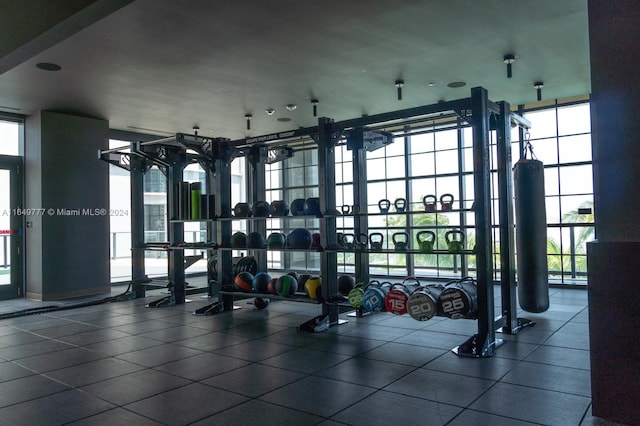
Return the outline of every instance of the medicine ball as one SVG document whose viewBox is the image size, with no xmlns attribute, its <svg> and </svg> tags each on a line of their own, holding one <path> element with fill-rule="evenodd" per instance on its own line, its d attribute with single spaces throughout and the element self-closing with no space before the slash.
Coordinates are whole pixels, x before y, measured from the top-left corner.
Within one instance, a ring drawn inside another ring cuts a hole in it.
<svg viewBox="0 0 640 426">
<path fill-rule="evenodd" d="M 252 292 L 253 288 L 253 281 L 254 277 L 251 273 L 247 272 L 240 272 L 234 279 L 234 283 L 237 289 L 244 292 Z"/>
<path fill-rule="evenodd" d="M 305 288 L 305 284 L 307 280 L 311 278 L 311 275 L 309 274 L 299 274 L 298 278 L 297 279 L 298 283 L 299 291 L 301 291 Z"/>
<path fill-rule="evenodd" d="M 306 295 L 315 301 L 321 298 L 321 277 L 310 277 L 306 282 L 304 286 Z"/>
<path fill-rule="evenodd" d="M 355 278 L 349 275 L 342 275 L 338 277 L 338 286 L 339 292 L 343 295 L 348 295 L 350 291 L 354 288 L 355 284 Z"/>
<path fill-rule="evenodd" d="M 277 294 L 275 287 L 275 284 L 277 280 L 277 278 L 272 278 L 269 282 L 267 286 L 267 292 L 273 294 Z"/>
<path fill-rule="evenodd" d="M 268 217 L 271 215 L 272 209 L 271 211 L 271 206 L 268 202 L 264 201 L 258 201 L 253 204 L 252 209 L 252 213 L 254 217 Z"/>
<path fill-rule="evenodd" d="M 252 283 L 253 291 L 257 293 L 268 293 L 268 285 L 272 278 L 268 273 L 264 272 L 258 272 L 254 277 Z"/>
<path fill-rule="evenodd" d="M 307 215 L 317 216 L 319 217 L 323 215 L 321 215 L 320 206 L 320 199 L 317 197 L 310 197 L 305 200 L 304 207 L 304 214 Z"/>
<path fill-rule="evenodd" d="M 289 213 L 289 207 L 287 203 L 283 200 L 276 200 L 271 203 L 272 216 L 279 217 L 283 217 L 288 215 Z"/>
<path fill-rule="evenodd" d="M 247 247 L 247 235 L 243 232 L 237 231 L 239 232 L 234 233 L 231 238 L 231 244 L 232 248 L 243 248 Z"/>
<path fill-rule="evenodd" d="M 250 216 L 251 210 L 251 205 L 247 203 L 243 202 L 240 202 L 235 205 L 233 209 L 234 215 L 236 217 L 246 217 Z"/>
<path fill-rule="evenodd" d="M 303 199 L 296 199 L 291 202 L 290 209 L 292 217 L 293 216 L 300 216 L 304 214 L 305 200 Z"/>
<path fill-rule="evenodd" d="M 275 285 L 275 289 L 277 294 L 284 297 L 288 297 L 294 294 L 297 290 L 298 284 L 296 279 L 290 275 L 283 275 L 277 279 Z"/>
<path fill-rule="evenodd" d="M 207 270 L 209 279 L 213 280 L 217 280 L 218 279 L 217 266 L 217 256 L 215 255 L 210 255 L 207 262 Z"/>
<path fill-rule="evenodd" d="M 299 274 L 295 271 L 291 271 L 286 274 L 292 276 L 298 283 L 299 281 Z"/>
<path fill-rule="evenodd" d="M 246 247 L 251 248 L 263 248 L 265 244 L 263 235 L 259 232 L 252 232 L 247 235 L 246 240 Z"/>
<path fill-rule="evenodd" d="M 286 237 L 283 233 L 275 232 L 269 235 L 267 239 L 267 246 L 270 248 L 283 248 L 286 244 Z"/>
<path fill-rule="evenodd" d="M 287 244 L 290 248 L 295 249 L 308 249 L 311 247 L 312 239 L 311 234 L 308 230 L 301 228 L 297 228 L 292 231 L 287 237 Z"/>
</svg>

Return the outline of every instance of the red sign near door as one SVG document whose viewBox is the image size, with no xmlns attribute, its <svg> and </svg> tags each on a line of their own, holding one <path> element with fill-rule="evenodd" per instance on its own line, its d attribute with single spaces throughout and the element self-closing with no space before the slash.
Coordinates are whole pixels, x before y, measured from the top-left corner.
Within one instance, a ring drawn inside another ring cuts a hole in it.
<svg viewBox="0 0 640 426">
<path fill-rule="evenodd" d="M 11 235 L 12 233 L 12 231 L 10 230 L 0 230 L 0 235 Z"/>
</svg>

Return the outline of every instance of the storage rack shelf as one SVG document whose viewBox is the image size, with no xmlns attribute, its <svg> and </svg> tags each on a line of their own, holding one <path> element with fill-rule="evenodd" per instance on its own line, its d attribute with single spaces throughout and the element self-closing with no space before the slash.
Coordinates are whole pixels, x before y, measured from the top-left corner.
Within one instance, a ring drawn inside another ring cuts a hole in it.
<svg viewBox="0 0 640 426">
<path fill-rule="evenodd" d="M 100 151 L 100 158 L 130 171 L 132 178 L 132 197 L 140 203 L 142 198 L 142 175 L 154 164 L 166 173 L 168 182 L 169 254 L 169 277 L 171 284 L 171 296 L 157 305 L 185 303 L 185 257 L 182 249 L 192 249 L 197 247 L 175 247 L 184 243 L 184 220 L 179 220 L 180 202 L 177 186 L 182 180 L 182 171 L 187 164 L 200 163 L 208 173 L 206 194 L 215 194 L 215 218 L 204 220 L 207 224 L 207 239 L 218 245 L 204 248 L 217 256 L 218 268 L 217 280 L 209 279 L 209 296 L 218 299 L 222 310 L 232 310 L 234 297 L 248 297 L 234 292 L 223 292 L 219 283 L 233 283 L 233 250 L 252 250 L 261 271 L 266 269 L 266 249 L 231 249 L 230 244 L 233 221 L 245 220 L 251 231 L 266 233 L 268 220 L 317 219 L 307 216 L 293 216 L 269 218 L 237 218 L 232 216 L 230 162 L 236 157 L 245 156 L 250 164 L 248 180 L 247 201 L 265 200 L 265 163 L 269 149 L 277 144 L 290 147 L 304 138 L 311 138 L 317 143 L 320 210 L 324 215 L 318 223 L 322 247 L 337 248 L 337 222 L 346 218 L 353 220 L 353 234 L 368 234 L 368 218 L 378 216 L 458 213 L 474 215 L 475 248 L 456 254 L 441 250 L 427 253 L 416 250 L 335 250 L 311 251 L 320 254 L 323 300 L 332 300 L 338 295 L 337 274 L 337 253 L 355 253 L 355 279 L 368 282 L 368 254 L 391 253 L 475 256 L 478 306 L 477 317 L 478 333 L 453 350 L 460 355 L 479 357 L 492 356 L 501 342 L 495 335 L 497 329 L 514 335 L 529 323 L 516 317 L 515 281 L 510 133 L 512 123 L 529 128 L 530 124 L 522 118 L 512 113 L 507 102 L 490 102 L 485 88 L 477 87 L 470 90 L 472 97 L 336 122 L 328 118 L 319 118 L 317 126 L 296 129 L 292 131 L 236 140 L 180 134 L 162 139 L 132 144 L 128 151 L 110 150 Z M 444 113 L 458 118 L 459 122 L 468 122 L 472 129 L 474 200 L 473 209 L 422 211 L 357 213 L 352 215 L 340 215 L 336 205 L 335 148 L 343 135 L 357 135 L 346 143 L 352 153 L 354 205 L 368 206 L 366 187 L 366 147 L 361 135 L 366 126 L 401 126 L 403 122 L 442 117 Z M 499 201 L 501 311 L 497 317 L 494 312 L 493 281 L 492 201 L 496 197 Z M 140 214 L 132 218 L 132 272 L 134 285 L 144 280 L 144 218 Z M 490 132 L 492 125 L 497 134 L 498 194 L 492 194 L 489 160 L 490 156 Z M 338 325 L 338 305 L 322 302 L 322 313 L 328 315 L 331 325 Z M 139 285 L 135 295 L 143 296 L 144 292 Z M 432 226 L 443 230 L 451 226 Z M 431 226 L 420 226 L 413 229 L 425 229 Z"/>
</svg>

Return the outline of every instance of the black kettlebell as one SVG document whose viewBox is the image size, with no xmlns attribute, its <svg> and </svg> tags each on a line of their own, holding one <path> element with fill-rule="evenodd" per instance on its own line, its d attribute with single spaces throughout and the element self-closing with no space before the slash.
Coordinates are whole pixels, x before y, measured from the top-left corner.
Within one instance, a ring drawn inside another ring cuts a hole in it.
<svg viewBox="0 0 640 426">
<path fill-rule="evenodd" d="M 249 248 L 264 248 L 265 244 L 264 238 L 262 234 L 259 232 L 252 232 L 247 235 L 246 240 L 246 246 Z"/>
<path fill-rule="evenodd" d="M 357 237 L 355 241 L 355 248 L 358 250 L 366 250 L 368 246 L 368 235 L 364 233 L 360 233 Z"/>
<path fill-rule="evenodd" d="M 406 205 L 407 203 L 406 199 L 402 198 L 397 198 L 394 203 L 397 213 L 405 213 L 406 209 Z"/>
<path fill-rule="evenodd" d="M 350 233 L 344 233 L 342 236 L 342 244 L 346 250 L 351 250 L 355 249 L 356 242 L 355 241 L 356 239 L 354 234 Z"/>
<path fill-rule="evenodd" d="M 394 249 L 397 251 L 404 251 L 408 249 L 409 247 L 409 237 L 408 233 L 403 231 L 404 232 L 397 232 L 392 235 L 392 240 L 394 244 Z"/>
<path fill-rule="evenodd" d="M 378 205 L 380 212 L 381 213 L 385 214 L 388 213 L 391 205 L 391 202 L 387 199 L 381 199 L 378 204 Z"/>
<path fill-rule="evenodd" d="M 375 232 L 370 234 L 369 238 L 370 248 L 375 251 L 382 250 L 383 246 L 384 236 L 381 232 Z"/>
</svg>

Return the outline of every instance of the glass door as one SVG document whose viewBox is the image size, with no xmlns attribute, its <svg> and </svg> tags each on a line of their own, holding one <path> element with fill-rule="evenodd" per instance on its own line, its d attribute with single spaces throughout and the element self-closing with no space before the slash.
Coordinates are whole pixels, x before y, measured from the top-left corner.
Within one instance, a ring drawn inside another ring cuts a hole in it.
<svg viewBox="0 0 640 426">
<path fill-rule="evenodd" d="M 24 210 L 23 202 L 22 157 L 0 156 L 0 299 L 6 299 L 19 297 L 23 296 L 23 286 L 24 268 L 23 229 L 25 217 L 28 212 Z"/>
</svg>

